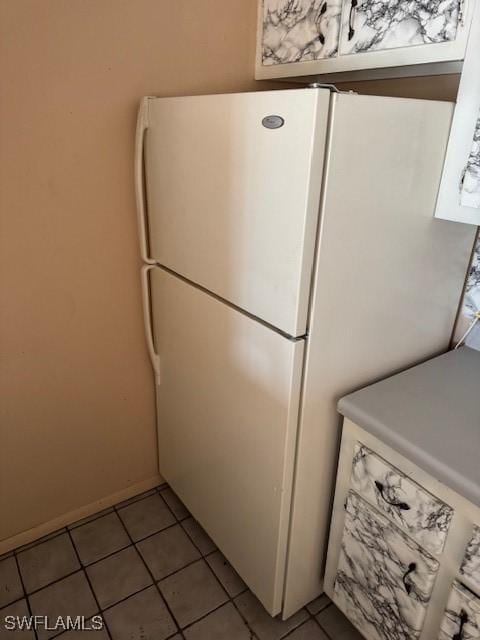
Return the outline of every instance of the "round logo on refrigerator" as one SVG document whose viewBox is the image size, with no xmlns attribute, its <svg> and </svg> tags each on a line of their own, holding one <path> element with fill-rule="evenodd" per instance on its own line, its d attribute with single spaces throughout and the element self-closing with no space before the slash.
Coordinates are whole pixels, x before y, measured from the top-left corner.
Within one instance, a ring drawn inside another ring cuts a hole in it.
<svg viewBox="0 0 480 640">
<path fill-rule="evenodd" d="M 269 129 L 277 129 L 283 126 L 285 122 L 281 116 L 275 115 L 268 115 L 262 119 L 262 125 Z"/>
</svg>

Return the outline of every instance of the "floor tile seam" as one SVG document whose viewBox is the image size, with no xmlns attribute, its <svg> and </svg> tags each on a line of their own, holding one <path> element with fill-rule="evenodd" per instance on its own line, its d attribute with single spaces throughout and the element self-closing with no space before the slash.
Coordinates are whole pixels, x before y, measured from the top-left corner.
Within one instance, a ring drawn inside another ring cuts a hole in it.
<svg viewBox="0 0 480 640">
<path fill-rule="evenodd" d="M 21 584 L 22 589 L 24 594 L 24 597 L 29 615 L 29 616 L 33 617 L 31 606 L 25 586 L 22 574 L 21 573 L 20 567 L 17 555 L 16 556 L 15 552 L 13 556 L 15 559 L 17 570 Z M 35 639 L 38 640 L 37 630 L 34 628 L 33 630 Z"/>
<path fill-rule="evenodd" d="M 332 640 L 330 636 L 321 625 L 319 621 L 316 619 L 315 615 L 318 615 L 320 612 L 325 610 L 329 605 L 327 605 L 327 606 L 321 609 L 317 614 L 313 614 L 309 612 L 306 606 L 302 608 L 308 613 L 309 617 L 309 618 L 305 620 L 302 624 L 306 624 L 309 620 L 312 620 L 320 629 L 325 635 L 326 636 L 328 640 Z M 282 640 L 287 639 L 289 635 L 298 629 L 300 627 L 297 627 L 294 629 L 288 634 L 282 638 Z"/>
<path fill-rule="evenodd" d="M 315 620 L 325 634 L 329 640 L 334 640 L 330 634 L 321 623 L 317 618 L 320 614 L 321 613 L 325 611 L 333 605 L 333 602 L 331 602 L 321 609 L 318 613 L 313 616 Z"/>
<path fill-rule="evenodd" d="M 250 632 L 252 636 L 252 640 L 259 640 L 259 637 L 255 632 L 249 621 L 247 619 L 238 606 L 233 597 L 231 601 L 234 607 L 247 627 Z M 245 591 L 241 593 L 243 594 L 239 594 L 236 598 L 245 593 Z"/>
<path fill-rule="evenodd" d="M 70 530 L 68 530 L 68 534 L 72 545 L 74 549 L 78 561 L 84 574 L 96 604 L 98 608 L 98 612 L 101 613 L 102 610 L 94 589 L 87 571 L 82 561 L 79 553 Z M 106 621 L 104 621 L 104 625 L 106 629 L 107 636 L 112 640 L 112 637 Z M 102 618 L 103 621 L 103 615 Z"/>
<path fill-rule="evenodd" d="M 96 521 L 96 520 L 122 508 L 121 502 L 88 516 L 84 516 L 90 520 L 81 524 L 71 523 L 59 530 L 54 531 L 50 534 L 45 534 L 49 537 L 45 540 L 41 539 L 45 536 L 7 552 L 0 560 L 1 562 L 15 555 L 20 554 L 33 548 L 56 538 L 66 533 L 70 530 L 79 528 Z M 170 488 L 167 482 L 150 490 L 161 494 L 161 486 L 163 489 Z M 167 506 L 178 523 L 191 516 L 187 515 L 182 519 L 177 518 L 166 502 L 162 495 L 160 496 Z M 134 504 L 148 497 L 155 494 L 153 493 L 148 496 L 140 497 L 129 504 Z M 124 505 L 125 507 L 130 505 Z M 149 534 L 149 536 L 154 534 Z"/>
<path fill-rule="evenodd" d="M 189 517 L 193 517 L 188 510 L 183 504 L 179 498 L 174 494 L 173 490 L 171 490 L 170 486 L 166 483 L 162 489 L 157 488 L 157 491 L 165 502 L 166 502 L 173 514 L 176 519 L 179 523 L 189 518 Z M 187 513 L 184 517 L 180 518 L 173 512 L 173 508 L 169 506 L 167 500 L 161 495 L 163 491 L 164 491 L 169 488 L 178 500 L 184 507 L 184 508 Z"/>
<path fill-rule="evenodd" d="M 200 553 L 202 558 L 205 559 L 208 555 L 212 554 L 216 551 L 219 551 L 218 547 L 216 547 L 212 550 L 207 553 L 203 553 L 199 546 L 198 545 L 195 541 L 193 537 L 183 525 L 183 524 L 187 518 L 186 518 L 180 522 L 179 523 L 182 529 L 195 547 L 199 552 Z M 196 523 L 201 527 L 200 523 L 193 518 L 193 516 L 191 516 Z M 207 532 L 204 533 L 208 536 Z"/>
<path fill-rule="evenodd" d="M 11 553 L 15 556 L 18 556 L 39 546 L 47 543 L 63 535 L 67 532 L 67 527 L 57 530 L 46 536 L 42 536 L 38 539 L 26 544 L 27 545 L 22 545 L 13 549 Z"/>
<path fill-rule="evenodd" d="M 162 502 L 174 519 L 177 520 L 175 515 L 164 498 L 159 494 L 161 493 L 157 491 L 151 493 L 128 504 L 121 506 L 120 507 L 121 503 L 117 504 L 112 507 L 115 512 L 119 515 L 122 510 L 124 510 L 133 505 L 141 502 L 156 495 L 160 498 Z"/>
<path fill-rule="evenodd" d="M 166 505 L 169 511 L 174 518 L 175 522 L 165 526 L 145 536 L 141 537 L 137 540 L 133 540 L 132 536 L 128 531 L 120 513 L 122 509 L 113 508 L 113 511 L 121 521 L 122 524 L 127 533 L 130 540 L 132 540 L 132 544 L 136 544 L 152 537 L 165 530 L 172 528 L 181 524 L 176 518 L 176 517 L 167 505 Z"/>
<path fill-rule="evenodd" d="M 124 522 L 117 513 L 117 516 L 121 522 L 123 528 L 131 543 L 135 548 L 143 564 L 151 578 L 153 582 L 153 585 L 156 589 L 161 599 L 176 627 L 178 632 L 181 628 L 168 603 L 162 593 L 157 582 L 156 582 L 152 573 L 148 565 L 140 552 L 136 549 L 135 544 Z"/>
<path fill-rule="evenodd" d="M 182 627 L 181 630 L 183 632 L 189 629 L 198 623 L 204 620 L 225 606 L 230 602 L 226 601 L 215 607 L 200 617 Z"/>
</svg>

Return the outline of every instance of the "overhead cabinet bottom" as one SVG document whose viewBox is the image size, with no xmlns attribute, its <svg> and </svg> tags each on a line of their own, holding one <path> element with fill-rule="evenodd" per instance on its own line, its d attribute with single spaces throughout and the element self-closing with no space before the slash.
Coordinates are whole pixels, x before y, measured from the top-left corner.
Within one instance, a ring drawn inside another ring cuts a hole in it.
<svg viewBox="0 0 480 640">
<path fill-rule="evenodd" d="M 288 339 L 204 292 L 159 268 L 150 271 L 153 325 L 155 346 L 160 358 L 160 383 L 157 387 L 159 464 L 160 471 L 271 614 L 276 615 L 280 611 L 285 568 L 286 546 L 304 343 Z"/>
</svg>

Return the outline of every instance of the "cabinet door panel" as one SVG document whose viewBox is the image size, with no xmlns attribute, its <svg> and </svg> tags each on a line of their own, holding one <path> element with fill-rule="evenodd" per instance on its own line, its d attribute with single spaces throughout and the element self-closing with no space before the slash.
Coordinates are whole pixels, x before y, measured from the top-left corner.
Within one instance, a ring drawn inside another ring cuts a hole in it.
<svg viewBox="0 0 480 640">
<path fill-rule="evenodd" d="M 464 581 L 465 580 L 480 596 L 480 526 L 475 526 L 473 532 L 472 537 L 467 547 L 460 572 Z"/>
<path fill-rule="evenodd" d="M 472 593 L 467 590 L 459 582 L 454 582 L 447 605 L 440 629 L 439 640 L 476 640 L 480 639 L 480 600 Z"/>
<path fill-rule="evenodd" d="M 262 65 L 269 65 L 308 61 L 332 57 L 337 54 L 342 0 L 264 0 L 263 7 Z"/>
<path fill-rule="evenodd" d="M 431 494 L 410 479 L 397 469 L 378 456 L 366 447 L 358 443 L 355 448 L 351 476 L 351 487 L 359 494 L 384 513 L 408 534 L 417 540 L 421 546 L 430 552 L 437 555 L 442 552 L 453 514 L 453 509 Z"/>
<path fill-rule="evenodd" d="M 460 0 L 412 0 L 408 2 L 393 2 L 389 0 L 346 0 L 342 16 L 340 54 L 345 54 L 405 47 L 452 41 L 456 36 L 459 19 Z"/>
<path fill-rule="evenodd" d="M 480 209 L 480 114 L 476 122 L 471 151 L 465 168 L 462 182 L 460 202 L 462 206 L 473 207 L 471 208 Z"/>
<path fill-rule="evenodd" d="M 344 529 L 334 589 L 334 601 L 369 640 L 409 640 L 419 637 L 439 564 L 395 526 L 353 492 L 348 493 Z"/>
</svg>

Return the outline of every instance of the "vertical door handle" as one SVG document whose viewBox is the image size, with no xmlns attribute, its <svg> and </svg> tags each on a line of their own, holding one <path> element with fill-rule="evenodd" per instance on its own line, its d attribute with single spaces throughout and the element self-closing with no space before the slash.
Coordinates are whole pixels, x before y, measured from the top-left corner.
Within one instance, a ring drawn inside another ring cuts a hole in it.
<svg viewBox="0 0 480 640">
<path fill-rule="evenodd" d="M 152 265 L 146 265 L 141 268 L 142 290 L 142 300 L 145 332 L 148 351 L 155 375 L 155 381 L 158 386 L 160 383 L 160 358 L 155 349 L 153 334 L 150 288 L 149 271 L 156 267 Z"/>
<path fill-rule="evenodd" d="M 135 142 L 134 163 L 135 189 L 137 216 L 139 232 L 140 248 L 141 256 L 143 261 L 148 264 L 155 264 L 155 261 L 150 258 L 148 254 L 147 224 L 146 215 L 146 203 L 144 173 L 144 146 L 145 134 L 148 128 L 148 105 L 149 97 L 143 98 L 138 111 Z"/>
</svg>

